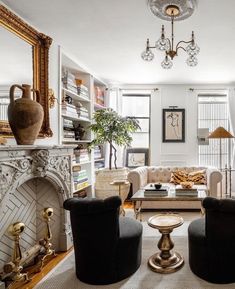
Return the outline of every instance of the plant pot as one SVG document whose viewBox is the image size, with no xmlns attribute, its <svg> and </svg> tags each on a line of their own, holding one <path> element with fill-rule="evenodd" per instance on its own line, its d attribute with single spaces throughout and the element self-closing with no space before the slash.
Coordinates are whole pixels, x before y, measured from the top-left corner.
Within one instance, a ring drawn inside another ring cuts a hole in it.
<svg viewBox="0 0 235 289">
<path fill-rule="evenodd" d="M 112 196 L 119 195 L 119 186 L 115 185 L 110 185 L 110 183 L 116 180 L 127 180 L 127 176 L 129 171 L 129 169 L 124 167 L 125 168 L 111 169 L 113 170 L 105 169 L 101 170 L 97 172 L 96 176 L 95 189 L 95 194 L 97 198 L 99 198 L 103 199 Z M 122 203 L 124 202 L 128 195 L 130 187 L 129 183 L 128 185 L 121 185 L 121 195 Z"/>
</svg>

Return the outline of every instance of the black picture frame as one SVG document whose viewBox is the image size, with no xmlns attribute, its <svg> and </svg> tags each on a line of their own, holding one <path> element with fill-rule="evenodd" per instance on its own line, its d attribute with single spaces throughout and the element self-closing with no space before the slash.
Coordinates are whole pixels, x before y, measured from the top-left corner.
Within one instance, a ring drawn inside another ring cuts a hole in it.
<svg viewBox="0 0 235 289">
<path fill-rule="evenodd" d="M 126 164 L 125 162 L 126 167 L 131 168 L 136 168 L 142 166 L 147 166 L 149 162 L 149 149 L 147 148 L 127 148 L 126 151 Z"/>
<path fill-rule="evenodd" d="M 184 143 L 185 141 L 185 109 L 163 109 L 162 114 L 162 124 L 163 122 L 162 131 L 162 142 L 167 143 Z"/>
</svg>

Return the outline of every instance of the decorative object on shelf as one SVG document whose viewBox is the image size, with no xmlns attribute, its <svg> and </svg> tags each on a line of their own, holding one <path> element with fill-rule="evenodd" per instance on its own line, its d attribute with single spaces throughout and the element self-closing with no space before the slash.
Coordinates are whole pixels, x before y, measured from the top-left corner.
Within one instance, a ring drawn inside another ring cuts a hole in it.
<svg viewBox="0 0 235 289">
<path fill-rule="evenodd" d="M 163 125 L 163 137 L 162 141 L 165 142 L 185 142 L 185 109 L 163 109 L 163 119 L 162 117 Z"/>
<path fill-rule="evenodd" d="M 43 107 L 44 113 L 44 117 L 39 136 L 42 137 L 49 137 L 53 135 L 53 134 L 50 128 L 49 107 L 48 104 L 48 95 L 49 91 L 48 86 L 49 81 L 48 77 L 49 55 L 49 49 L 52 42 L 52 39 L 48 36 L 36 30 L 25 22 L 18 16 L 4 6 L 0 4 L 0 19 L 1 27 L 9 31 L 14 34 L 21 39 L 31 45 L 31 49 L 32 61 L 31 65 L 33 69 L 33 89 L 40 91 L 40 103 Z M 5 130 L 8 125 L 8 132 L 6 129 L 4 135 L 12 136 L 9 125 L 7 121 L 2 121 L 0 124 L 0 131 L 2 131 L 2 126 Z"/>
<path fill-rule="evenodd" d="M 39 272 L 42 269 L 46 259 L 50 256 L 56 256 L 55 250 L 53 248 L 52 250 L 51 238 L 52 240 L 52 235 L 50 225 L 51 218 L 53 215 L 53 208 L 49 208 L 44 208 L 44 210 L 42 212 L 42 216 L 46 224 L 46 233 L 44 239 L 39 242 L 42 244 L 45 250 L 44 254 L 41 259 L 40 262 Z"/>
<path fill-rule="evenodd" d="M 129 168 L 135 168 L 140 166 L 144 166 L 148 165 L 149 157 L 149 149 L 145 148 L 127 148 L 125 153 L 126 155 L 126 166 Z"/>
<path fill-rule="evenodd" d="M 6 138 L 0 136 L 0 145 L 5 145 L 7 142 Z"/>
<path fill-rule="evenodd" d="M 22 145 L 32 145 L 38 136 L 40 130 L 42 125 L 44 114 L 43 108 L 40 102 L 40 98 L 39 91 L 32 89 L 30 85 L 24 84 L 21 86 L 16 84 L 16 85 L 11 86 L 10 91 L 10 103 L 8 107 L 8 115 L 9 123 L 11 127 L 13 134 L 16 140 L 17 144 Z M 17 87 L 22 91 L 22 98 L 14 100 L 14 92 Z M 36 99 L 33 93 L 33 101 L 31 98 L 31 91 L 36 92 Z"/>
<path fill-rule="evenodd" d="M 219 139 L 219 168 L 221 171 L 222 167 L 222 139 L 227 139 L 234 138 L 234 136 L 224 128 L 222 127 L 217 127 L 213 132 L 212 131 L 208 137 L 210 139 Z"/>
<path fill-rule="evenodd" d="M 191 16 L 195 8 L 195 0 L 185 0 L 181 1 L 177 0 L 168 0 L 164 1 L 160 0 L 148 0 L 148 3 L 152 12 L 158 17 L 167 21 L 171 21 L 171 40 L 165 37 L 165 30 L 163 24 L 160 38 L 156 42 L 155 46 L 150 46 L 149 39 L 147 39 L 146 48 L 141 55 L 142 59 L 146 61 L 153 61 L 154 55 L 150 49 L 155 48 L 161 51 L 165 52 L 165 57 L 161 64 L 164 69 L 169 69 L 173 66 L 173 62 L 172 61 L 176 55 L 177 57 L 179 49 L 184 50 L 188 54 L 188 58 L 186 62 L 190 67 L 196 66 L 198 63 L 196 56 L 200 51 L 200 49 L 195 41 L 194 32 L 192 32 L 191 40 L 187 41 L 180 40 L 174 48 L 174 21 L 181 20 L 185 19 Z M 186 47 L 182 46 L 184 44 L 188 45 Z"/>
<path fill-rule="evenodd" d="M 23 268 L 20 264 L 22 257 L 22 255 L 19 240 L 20 240 L 20 236 L 23 232 L 25 228 L 25 224 L 21 222 L 17 222 L 12 224 L 11 224 L 8 229 L 8 233 L 12 236 L 14 237 L 14 249 L 12 257 L 12 263 L 14 264 L 14 268 L 12 272 L 13 274 L 13 276 L 11 278 L 12 281 L 17 282 L 24 281 L 29 282 L 30 280 L 28 276 L 28 273 L 21 273 L 21 272 Z"/>
<path fill-rule="evenodd" d="M 84 127 L 79 123 L 77 126 L 75 123 L 74 128 L 75 136 L 75 140 L 82 140 L 84 136 L 86 131 Z"/>
</svg>

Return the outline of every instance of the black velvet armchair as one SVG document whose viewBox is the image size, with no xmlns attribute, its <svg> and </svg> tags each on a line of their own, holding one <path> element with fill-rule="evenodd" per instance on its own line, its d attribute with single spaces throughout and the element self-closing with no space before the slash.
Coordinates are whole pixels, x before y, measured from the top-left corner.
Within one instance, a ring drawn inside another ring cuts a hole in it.
<svg viewBox="0 0 235 289">
<path fill-rule="evenodd" d="M 203 218 L 193 221 L 188 228 L 189 248 L 189 262 L 191 270 L 199 277 L 213 283 L 230 283 L 235 282 L 235 268 L 234 264 L 235 260 L 235 200 L 229 199 L 223 199 L 219 200 L 211 197 L 206 197 L 203 202 L 203 206 L 205 209 L 205 218 Z"/>
<path fill-rule="evenodd" d="M 104 200 L 98 199 L 79 199 L 73 198 L 69 199 L 64 202 L 64 208 L 70 211 L 72 229 L 74 245 L 76 268 L 76 275 L 83 282 L 95 285 L 109 284 L 117 282 L 133 274 L 138 268 L 141 262 L 142 240 L 142 225 L 137 221 L 133 219 L 119 216 L 119 208 L 121 204 L 121 200 L 117 195 Z"/>
</svg>

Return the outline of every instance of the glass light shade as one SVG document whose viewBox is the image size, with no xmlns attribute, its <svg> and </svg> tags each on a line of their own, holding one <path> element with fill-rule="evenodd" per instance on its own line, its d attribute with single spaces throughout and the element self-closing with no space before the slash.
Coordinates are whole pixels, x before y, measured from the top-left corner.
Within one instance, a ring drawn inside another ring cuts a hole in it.
<svg viewBox="0 0 235 289">
<path fill-rule="evenodd" d="M 170 45 L 168 39 L 161 37 L 156 43 L 155 45 L 158 50 L 163 51 L 168 51 L 170 49 Z"/>
<path fill-rule="evenodd" d="M 146 50 L 142 52 L 141 56 L 144 61 L 152 61 L 154 57 L 154 55 L 151 51 L 150 49 L 146 49 Z"/>
<path fill-rule="evenodd" d="M 193 56 L 197 55 L 200 51 L 200 49 L 198 45 L 194 43 L 195 44 L 190 43 L 186 48 L 186 52 L 191 56 Z"/>
<path fill-rule="evenodd" d="M 198 63 L 198 59 L 194 56 L 190 56 L 186 61 L 186 64 L 187 62 L 188 66 L 193 67 L 197 65 Z"/>
<path fill-rule="evenodd" d="M 161 64 L 162 68 L 166 69 L 170 69 L 173 65 L 172 61 L 167 57 L 169 56 L 166 56 L 164 60 L 163 60 Z"/>
</svg>

